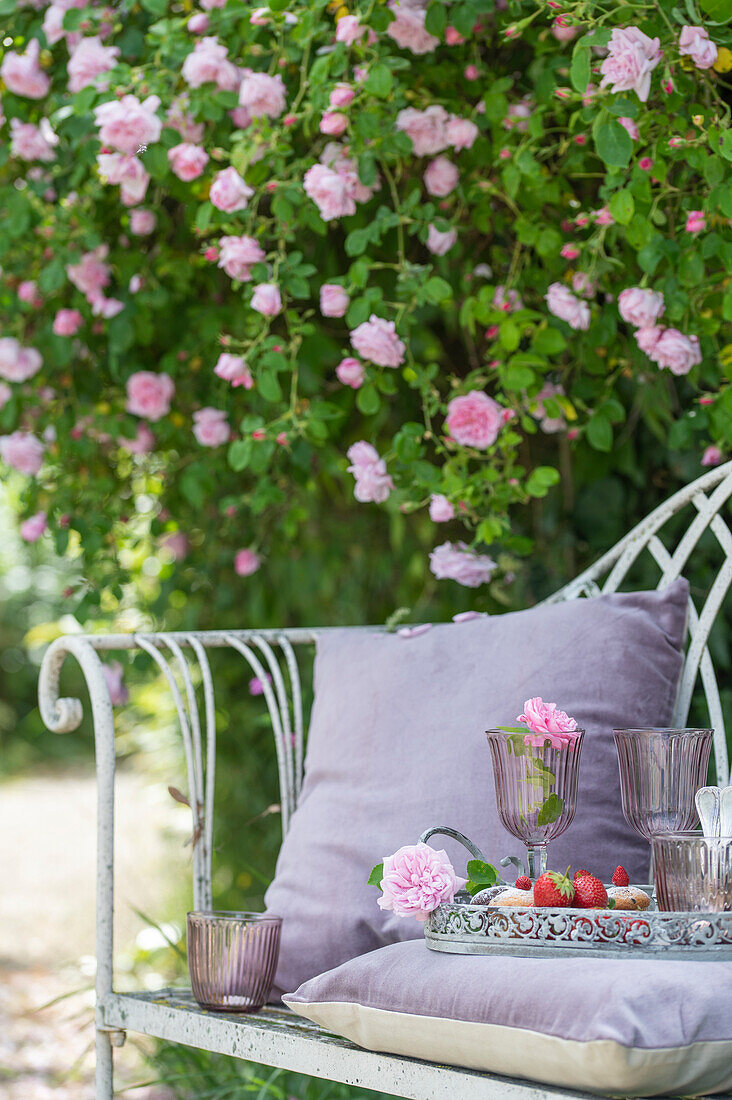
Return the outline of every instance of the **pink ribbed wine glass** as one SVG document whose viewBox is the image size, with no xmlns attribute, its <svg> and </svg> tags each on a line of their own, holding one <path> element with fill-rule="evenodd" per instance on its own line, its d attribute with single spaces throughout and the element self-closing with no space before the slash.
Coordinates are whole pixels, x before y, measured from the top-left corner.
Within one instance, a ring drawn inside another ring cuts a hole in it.
<svg viewBox="0 0 732 1100">
<path fill-rule="evenodd" d="M 226 1012 L 255 1012 L 267 1002 L 273 983 L 278 959 L 282 918 L 266 914 L 228 911 L 195 911 L 187 913 L 187 941 L 189 970 L 194 997 L 202 1007 Z"/>
<path fill-rule="evenodd" d="M 553 746 L 547 737 L 543 744 L 531 744 L 538 737 L 528 731 L 510 732 L 495 729 L 487 731 L 493 766 L 497 808 L 500 819 L 505 829 L 526 844 L 529 876 L 533 881 L 547 869 L 547 842 L 563 833 L 571 823 L 575 815 L 580 756 L 585 730 L 574 731 L 571 739 L 560 745 Z"/>
</svg>

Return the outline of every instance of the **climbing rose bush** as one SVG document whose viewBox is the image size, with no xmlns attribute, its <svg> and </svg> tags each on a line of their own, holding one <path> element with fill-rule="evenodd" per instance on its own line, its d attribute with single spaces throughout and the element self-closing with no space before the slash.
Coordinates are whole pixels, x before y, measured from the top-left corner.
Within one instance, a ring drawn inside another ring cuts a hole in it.
<svg viewBox="0 0 732 1100">
<path fill-rule="evenodd" d="M 435 529 L 423 561 L 436 577 L 471 587 L 499 586 L 529 544 L 515 535 L 515 517 L 559 480 L 557 454 L 631 453 L 637 424 L 708 467 L 722 461 L 732 445 L 732 355 L 727 326 L 732 317 L 732 131 L 729 127 L 732 0 L 611 4 L 553 0 L 397 0 L 348 3 L 222 0 L 101 3 L 0 0 L 4 31 L 2 60 L 0 459 L 25 478 L 26 538 L 51 530 L 58 546 L 84 555 L 91 584 L 122 576 L 145 514 L 150 532 L 176 563 L 191 554 L 201 575 L 220 567 L 243 580 L 266 566 L 271 547 L 295 542 L 313 492 L 354 496 L 352 507 L 420 513 Z"/>
</svg>

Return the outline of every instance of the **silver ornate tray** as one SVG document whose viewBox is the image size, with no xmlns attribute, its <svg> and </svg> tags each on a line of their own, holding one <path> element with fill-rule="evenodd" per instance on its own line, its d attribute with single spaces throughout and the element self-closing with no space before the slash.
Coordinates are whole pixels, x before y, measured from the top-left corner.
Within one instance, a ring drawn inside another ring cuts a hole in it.
<svg viewBox="0 0 732 1100">
<path fill-rule="evenodd" d="M 473 906 L 468 895 L 463 893 L 451 903 L 441 904 L 425 921 L 425 941 L 430 950 L 459 954 L 567 957 L 568 951 L 579 955 L 614 958 L 679 958 L 703 960 L 732 960 L 732 913 L 698 913 L 643 911 Z"/>
</svg>

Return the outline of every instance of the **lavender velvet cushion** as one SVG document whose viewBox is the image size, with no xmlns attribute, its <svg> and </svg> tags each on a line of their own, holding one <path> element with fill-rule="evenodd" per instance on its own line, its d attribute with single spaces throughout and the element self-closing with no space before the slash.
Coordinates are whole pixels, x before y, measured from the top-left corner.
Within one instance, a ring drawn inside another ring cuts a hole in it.
<svg viewBox="0 0 732 1100">
<path fill-rule="evenodd" d="M 537 695 L 558 703 L 586 729 L 580 772 L 577 814 L 571 827 L 549 847 L 551 867 L 587 867 L 606 881 L 621 862 L 636 882 L 648 881 L 649 846 L 628 827 L 622 814 L 613 727 L 662 726 L 671 721 L 680 673 L 689 586 L 681 579 L 662 591 L 607 595 L 460 623 L 441 624 L 414 638 L 335 630 L 319 636 L 315 668 L 315 694 L 300 802 L 280 852 L 275 878 L 266 896 L 267 909 L 284 917 L 275 995 L 296 989 L 303 981 L 377 947 L 422 935 L 421 925 L 378 909 L 376 888 L 365 885 L 371 867 L 404 844 L 414 843 L 429 825 L 449 824 L 474 840 L 494 863 L 506 854 L 525 855 L 525 848 L 504 830 L 497 817 L 490 754 L 483 731 L 494 725 L 514 725 L 526 697 Z M 448 849 L 459 875 L 465 870 L 466 851 L 439 837 L 436 846 Z"/>
<path fill-rule="evenodd" d="M 296 1012 L 366 1048 L 579 1089 L 628 1097 L 723 1092 L 732 1087 L 732 963 L 584 958 L 553 959 L 446 955 L 429 951 L 423 942 L 413 941 L 391 945 L 351 961 L 308 982 L 283 1000 Z"/>
</svg>

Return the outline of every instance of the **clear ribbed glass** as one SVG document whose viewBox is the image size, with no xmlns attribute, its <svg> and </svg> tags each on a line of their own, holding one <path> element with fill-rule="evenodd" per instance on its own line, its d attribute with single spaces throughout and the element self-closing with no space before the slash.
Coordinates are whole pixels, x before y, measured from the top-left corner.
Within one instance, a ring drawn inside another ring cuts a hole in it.
<svg viewBox="0 0 732 1100">
<path fill-rule="evenodd" d="M 697 833 L 659 834 L 651 839 L 656 871 L 656 891 L 659 910 L 682 912 L 732 912 L 732 837 L 706 838 Z"/>
<path fill-rule="evenodd" d="M 194 996 L 201 1007 L 232 1012 L 255 1012 L 265 1004 L 270 994 L 278 961 L 281 923 L 280 917 L 263 914 L 228 911 L 196 911 L 187 913 L 187 940 L 189 972 Z"/>
<path fill-rule="evenodd" d="M 647 840 L 656 834 L 689 831 L 699 823 L 694 800 L 696 791 L 707 783 L 707 772 L 714 731 L 708 729 L 637 728 L 613 730 L 619 762 L 623 814 L 633 829 Z"/>
<path fill-rule="evenodd" d="M 580 756 L 584 735 L 584 730 L 577 731 L 572 741 L 557 747 L 551 745 L 548 740 L 541 746 L 526 744 L 527 732 L 515 733 L 496 730 L 486 731 L 492 758 L 497 809 L 501 822 L 508 832 L 524 842 L 527 848 L 529 876 L 534 880 L 547 869 L 547 842 L 563 833 L 571 823 L 575 815 Z"/>
</svg>

